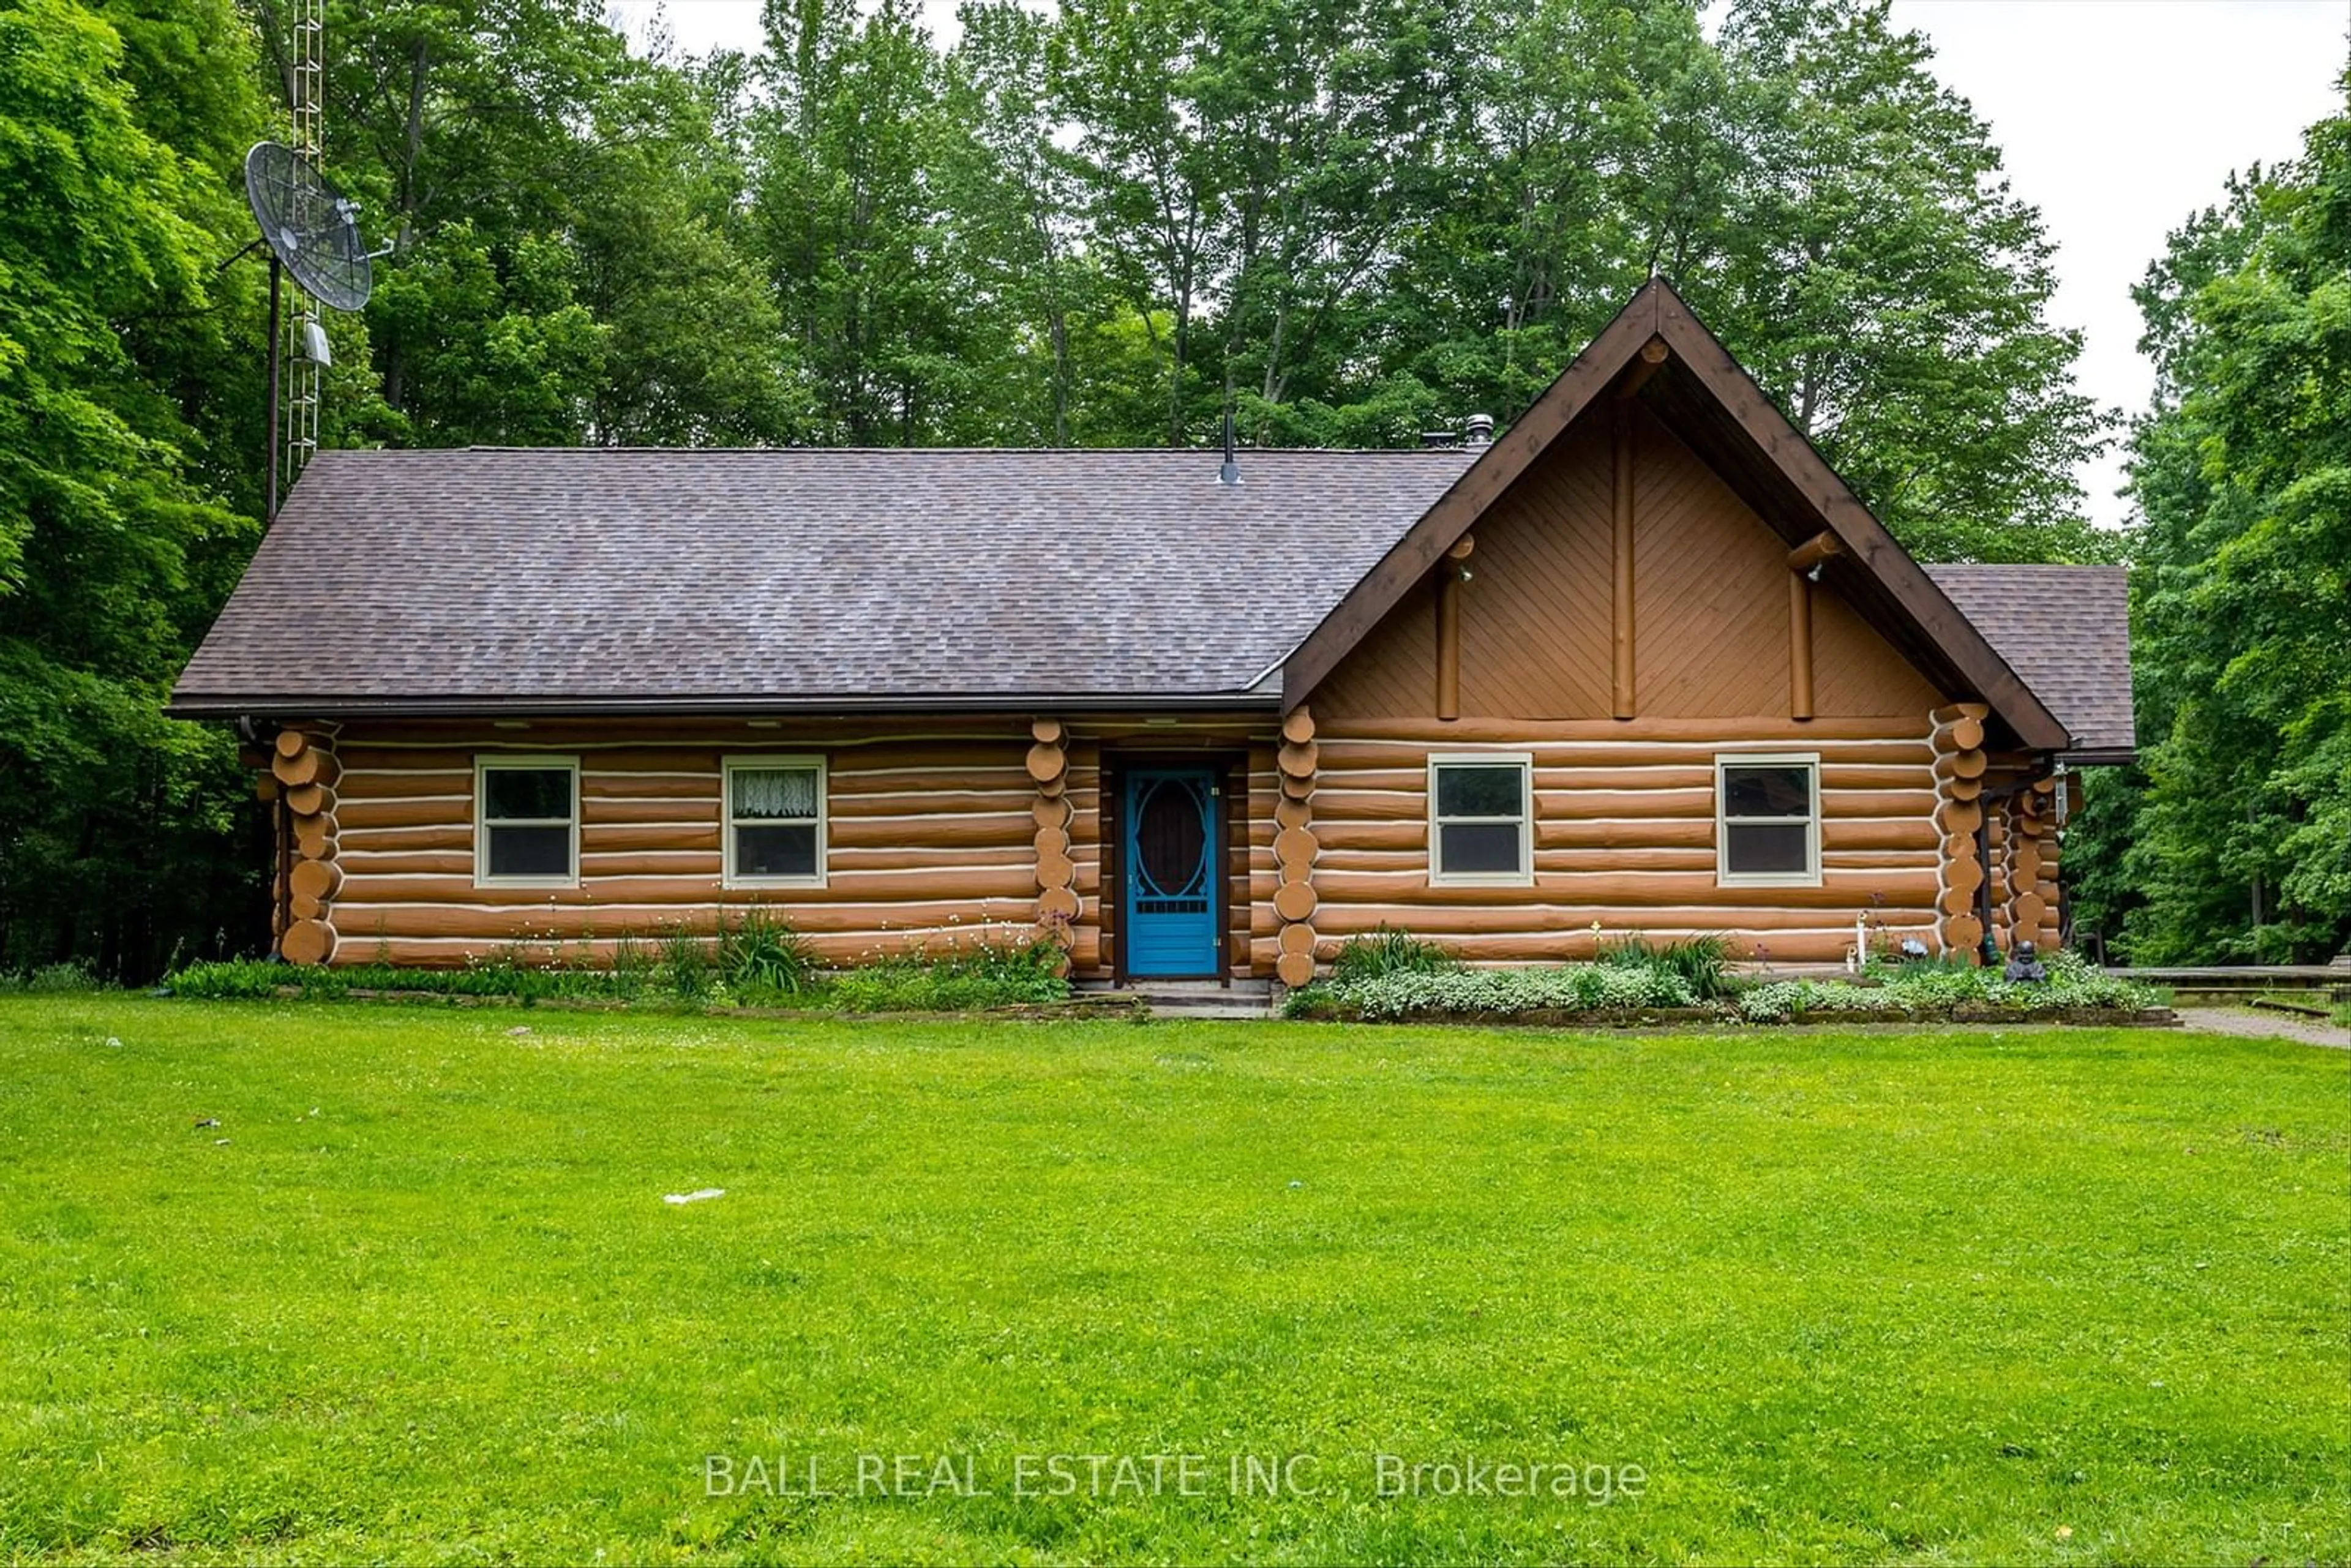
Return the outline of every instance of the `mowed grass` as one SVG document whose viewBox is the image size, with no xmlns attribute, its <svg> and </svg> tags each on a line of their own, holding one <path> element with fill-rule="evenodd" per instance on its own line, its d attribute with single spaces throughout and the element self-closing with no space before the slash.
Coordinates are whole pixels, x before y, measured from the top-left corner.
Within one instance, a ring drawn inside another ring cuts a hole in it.
<svg viewBox="0 0 2351 1568">
<path fill-rule="evenodd" d="M 1512 1561 L 2342 1562 L 2351 1557 L 2351 1056 L 2305 1047 L 2153 1031 L 1762 1032 L 1676 1038 L 1269 1025 L 819 1024 L 528 1011 L 92 998 L 0 999 L 0 1552 L 232 1560 Z M 1640 1469 L 1639 1497 L 1379 1496 L 1376 1457 Z M 705 1496 L 709 1455 L 816 1464 L 833 1497 Z M 926 1486 L 941 1457 L 987 1495 L 856 1495 L 862 1454 L 913 1457 Z M 1062 1495 L 1019 1496 L 1021 1466 L 1048 1491 L 1050 1455 L 1169 1456 Z M 1296 1494 L 1236 1492 L 1235 1460 L 1291 1458 Z"/>
</svg>

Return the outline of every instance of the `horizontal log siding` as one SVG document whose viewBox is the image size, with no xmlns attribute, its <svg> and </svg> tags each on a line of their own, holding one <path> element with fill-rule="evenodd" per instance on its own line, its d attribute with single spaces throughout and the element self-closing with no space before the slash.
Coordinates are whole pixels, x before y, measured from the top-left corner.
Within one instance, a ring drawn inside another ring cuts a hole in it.
<svg viewBox="0 0 2351 1568">
<path fill-rule="evenodd" d="M 454 965 L 522 943 L 530 954 L 608 956 L 622 934 L 648 939 L 665 927 L 710 931 L 721 912 L 757 904 L 789 919 L 828 962 L 846 962 L 920 941 L 935 946 L 993 924 L 1003 936 L 1026 937 L 1035 908 L 1034 785 L 1022 764 L 1029 743 L 1025 720 L 946 726 L 794 724 L 771 730 L 692 721 L 674 726 L 541 726 L 516 734 L 452 726 L 352 727 L 339 789 L 344 884 L 337 898 L 338 961 Z M 564 889 L 496 889 L 474 886 L 474 761 L 476 754 L 577 756 L 580 768 L 580 885 Z M 828 760 L 828 882 L 822 888 L 723 888 L 721 758 L 764 754 L 821 755 Z M 1092 901 L 1096 868 L 1081 862 L 1079 891 Z M 1093 807 L 1090 787 L 1074 789 L 1081 822 Z"/>
<path fill-rule="evenodd" d="M 1914 935 L 1934 944 L 1940 852 L 1929 719 L 1918 716 L 1796 722 L 1780 716 L 1712 722 L 1324 719 L 1312 826 L 1321 846 L 1313 875 L 1319 956 L 1328 960 L 1343 939 L 1388 923 L 1444 942 L 1471 963 L 1517 963 L 1590 957 L 1595 920 L 1608 936 L 1724 934 L 1740 960 L 1833 962 L 1851 947 L 1855 914 L 1873 913 L 1893 941 Z M 1816 888 L 1716 886 L 1714 757 L 1739 749 L 1818 753 L 1821 758 L 1823 886 Z M 1433 887 L 1428 883 L 1427 756 L 1481 750 L 1533 755 L 1535 884 L 1531 887 Z M 1270 894 L 1273 862 L 1269 850 L 1259 886 Z M 1270 953 L 1270 920 L 1257 946 Z"/>
</svg>

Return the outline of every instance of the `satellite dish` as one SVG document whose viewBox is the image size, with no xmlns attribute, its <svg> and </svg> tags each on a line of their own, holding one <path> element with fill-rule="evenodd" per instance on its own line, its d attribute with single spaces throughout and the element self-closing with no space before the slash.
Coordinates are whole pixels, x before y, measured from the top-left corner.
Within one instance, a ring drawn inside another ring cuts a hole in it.
<svg viewBox="0 0 2351 1568">
<path fill-rule="evenodd" d="M 290 147 L 264 141 L 251 148 L 245 163 L 246 194 L 260 226 L 262 241 L 300 287 L 328 307 L 348 312 L 363 308 L 371 294 L 372 261 L 360 236 L 356 206 Z"/>
</svg>

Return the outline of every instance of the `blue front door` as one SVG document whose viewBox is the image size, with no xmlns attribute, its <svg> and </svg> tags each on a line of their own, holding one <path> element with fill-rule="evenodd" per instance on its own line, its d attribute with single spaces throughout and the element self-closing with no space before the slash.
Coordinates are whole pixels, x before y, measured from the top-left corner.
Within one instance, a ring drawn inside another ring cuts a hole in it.
<svg viewBox="0 0 2351 1568">
<path fill-rule="evenodd" d="M 1215 887 L 1218 834 L 1215 774 L 1206 768 L 1131 770 L 1123 785 L 1125 972 L 1135 977 L 1209 977 L 1218 971 Z"/>
</svg>

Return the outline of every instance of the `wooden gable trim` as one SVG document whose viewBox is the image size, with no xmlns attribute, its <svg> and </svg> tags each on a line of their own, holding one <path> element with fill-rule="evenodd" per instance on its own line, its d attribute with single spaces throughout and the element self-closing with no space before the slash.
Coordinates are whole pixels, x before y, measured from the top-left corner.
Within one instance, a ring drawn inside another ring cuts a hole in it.
<svg viewBox="0 0 2351 1568">
<path fill-rule="evenodd" d="M 1282 666 L 1282 707 L 1293 708 L 1306 698 L 1574 420 L 1614 383 L 1629 397 L 1661 365 L 1660 342 L 1792 490 L 1800 495 L 1810 518 L 1805 533 L 1826 531 L 1854 565 L 1872 577 L 1955 674 L 1990 705 L 2028 750 L 2057 750 L 2070 745 L 2070 735 L 1918 565 L 1896 541 L 1667 284 L 1652 278 L 1536 402 L 1389 550 L 1289 656 Z"/>
<path fill-rule="evenodd" d="M 1891 594 L 1909 619 L 2029 750 L 2055 750 L 2069 747 L 2072 736 L 1998 654 L 1977 629 L 1866 507 L 1677 295 L 1659 282 L 1651 283 L 1660 293 L 1656 332 L 1787 481 L 1800 490 L 1809 509 L 1848 556 Z"/>
<path fill-rule="evenodd" d="M 1604 389 L 1655 334 L 1660 283 L 1646 285 L 1528 410 L 1408 530 L 1290 654 L 1282 665 L 1284 711 L 1298 706 L 1427 572 L 1446 552 Z"/>
</svg>

